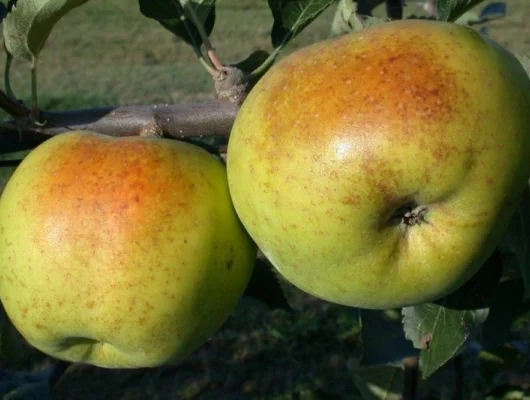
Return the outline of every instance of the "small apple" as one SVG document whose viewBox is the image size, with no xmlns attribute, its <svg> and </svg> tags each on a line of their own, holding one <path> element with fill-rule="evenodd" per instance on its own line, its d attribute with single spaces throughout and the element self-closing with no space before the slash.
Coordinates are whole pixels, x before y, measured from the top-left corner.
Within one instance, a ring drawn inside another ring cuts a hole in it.
<svg viewBox="0 0 530 400">
<path fill-rule="evenodd" d="M 288 281 L 314 296 L 345 305 L 378 309 L 406 306 L 431 301 L 452 292 L 474 275 L 496 246 L 510 220 L 530 174 L 530 80 L 515 56 L 470 28 L 446 22 L 401 19 L 306 47 L 280 61 L 256 84 L 242 106 L 232 130 L 227 153 L 228 180 L 232 199 L 239 217 L 262 251 Z"/>
<path fill-rule="evenodd" d="M 111 368 L 152 367 L 177 363 L 208 339 L 232 313 L 250 278 L 257 250 L 235 214 L 228 191 L 225 168 L 221 161 L 199 147 L 174 140 L 142 137 L 114 138 L 87 132 L 77 131 L 56 136 L 33 150 L 20 165 L 8 183 L 0 200 L 0 298 L 10 319 L 30 344 L 56 358 Z"/>
</svg>

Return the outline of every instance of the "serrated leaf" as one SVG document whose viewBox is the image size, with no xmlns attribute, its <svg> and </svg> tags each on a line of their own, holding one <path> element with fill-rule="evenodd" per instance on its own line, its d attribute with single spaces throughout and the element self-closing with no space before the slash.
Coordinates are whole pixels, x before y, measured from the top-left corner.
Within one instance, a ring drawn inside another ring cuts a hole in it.
<svg viewBox="0 0 530 400">
<path fill-rule="evenodd" d="M 196 26 L 183 9 L 183 3 L 189 2 L 193 8 L 197 16 L 200 23 L 202 23 L 207 35 L 211 35 L 215 22 L 215 0 L 139 0 L 140 11 L 145 16 L 156 20 L 165 28 L 190 45 L 198 48 L 202 45 L 203 41 Z"/>
<path fill-rule="evenodd" d="M 478 332 L 481 325 L 489 315 L 489 306 L 494 296 L 495 290 L 498 286 L 500 277 L 502 273 L 502 256 L 496 249 L 476 275 L 458 290 L 434 303 L 428 303 L 416 306 L 403 308 L 403 325 L 406 337 L 411 340 L 415 348 L 421 349 L 420 358 L 420 368 L 425 379 L 452 358 L 458 354 L 468 339 Z"/>
<path fill-rule="evenodd" d="M 271 9 L 274 20 L 271 36 L 272 43 L 275 48 L 282 47 L 299 33 L 331 5 L 337 0 L 268 0 L 269 8 Z"/>
<path fill-rule="evenodd" d="M 12 7 L 3 22 L 3 30 L 6 50 L 15 57 L 22 58 L 34 64 L 47 39 L 56 23 L 66 14 L 71 10 L 87 2 L 89 0 L 18 0 Z"/>
<path fill-rule="evenodd" d="M 529 299 L 530 293 L 530 187 L 527 185 L 521 198 L 515 214 L 511 221 L 504 238 L 500 245 L 501 249 L 506 253 L 514 255 L 517 266 L 520 270 L 525 284 L 525 300 Z"/>
<path fill-rule="evenodd" d="M 475 328 L 487 319 L 488 309 L 468 311 L 450 309 L 434 303 L 428 303 L 422 305 L 404 308 L 403 312 L 406 337 L 411 340 L 416 348 L 422 349 L 420 356 L 420 367 L 424 380 L 458 353 Z"/>
<path fill-rule="evenodd" d="M 404 388 L 404 370 L 403 366 L 385 365 L 377 366 L 356 368 L 354 371 L 354 384 L 360 392 L 364 400 L 401 400 Z"/>
<path fill-rule="evenodd" d="M 469 10 L 476 6 L 485 0 L 437 0 L 436 20 L 450 21 L 454 22 Z"/>
</svg>

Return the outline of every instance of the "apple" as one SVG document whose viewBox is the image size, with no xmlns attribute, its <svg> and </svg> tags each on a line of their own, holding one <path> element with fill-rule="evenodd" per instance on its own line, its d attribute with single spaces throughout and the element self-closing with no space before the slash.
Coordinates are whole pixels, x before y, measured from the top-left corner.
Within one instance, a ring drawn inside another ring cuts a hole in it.
<svg viewBox="0 0 530 400">
<path fill-rule="evenodd" d="M 237 214 L 259 248 L 285 278 L 305 292 L 334 303 L 370 309 L 395 308 L 432 301 L 452 292 L 473 276 L 495 248 L 515 210 L 530 173 L 530 79 L 512 53 L 472 29 L 452 23 L 423 20 L 399 20 L 304 47 L 280 61 L 256 84 L 243 104 L 232 129 L 227 152 L 227 169 L 230 192 Z"/>
<path fill-rule="evenodd" d="M 114 138 L 82 131 L 57 135 L 34 149 L 19 166 L 8 183 L 0 200 L 0 298 L 11 321 L 31 345 L 55 358 L 110 368 L 154 367 L 167 364 L 176 364 L 207 340 L 229 317 L 243 293 L 252 272 L 257 250 L 234 211 L 229 194 L 224 163 L 196 145 L 166 139 L 141 137 Z"/>
</svg>

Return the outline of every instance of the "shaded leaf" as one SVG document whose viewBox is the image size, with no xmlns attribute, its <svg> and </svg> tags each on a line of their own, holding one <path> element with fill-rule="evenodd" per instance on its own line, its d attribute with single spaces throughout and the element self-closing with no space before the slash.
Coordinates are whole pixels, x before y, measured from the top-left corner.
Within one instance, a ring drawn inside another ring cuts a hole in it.
<svg viewBox="0 0 530 400">
<path fill-rule="evenodd" d="M 54 26 L 64 15 L 72 9 L 85 3 L 89 0 L 21 0 L 10 3 L 11 7 L 9 13 L 3 21 L 3 29 L 5 44 L 6 48 L 12 56 L 22 58 L 34 64 Z"/>
<path fill-rule="evenodd" d="M 8 8 L 4 3 L 0 2 L 0 22 L 4 20 L 8 13 Z"/>
<path fill-rule="evenodd" d="M 246 289 L 243 295 L 248 296 L 265 304 L 271 309 L 282 309 L 290 311 L 292 310 L 286 299 L 284 292 L 277 275 L 275 271 L 268 260 L 258 259 L 257 258 L 254 270 Z"/>
<path fill-rule="evenodd" d="M 403 312 L 406 337 L 410 339 L 416 348 L 422 349 L 420 356 L 420 368 L 425 379 L 452 358 L 456 356 L 476 326 L 485 321 L 488 313 L 487 309 L 468 311 L 450 309 L 433 303 L 428 303 L 422 305 L 404 308 Z"/>
<path fill-rule="evenodd" d="M 495 377 L 501 372 L 511 371 L 515 371 L 524 366 L 528 359 L 528 353 L 523 351 L 519 348 L 511 344 L 506 344 L 487 351 L 482 350 L 479 354 L 479 359 L 480 371 L 485 383 L 493 382 Z"/>
<path fill-rule="evenodd" d="M 530 187 L 527 185 L 521 198 L 515 214 L 511 221 L 506 233 L 500 245 L 502 251 L 515 256 L 516 265 L 520 270 L 526 287 L 525 294 L 525 300 L 529 298 L 530 292 Z"/>
<path fill-rule="evenodd" d="M 438 20 L 449 21 L 455 21 L 459 18 L 465 13 L 472 8 L 483 2 L 485 0 L 437 0 L 437 13 L 436 17 Z"/>
<path fill-rule="evenodd" d="M 496 3 L 492 3 L 483 8 L 480 14 L 480 19 L 483 20 L 489 20 L 498 18 L 503 17 L 505 16 L 507 11 L 506 4 L 502 2 L 498 2 Z"/>
<path fill-rule="evenodd" d="M 357 13 L 364 16 L 368 16 L 370 17 L 373 15 L 372 12 L 375 8 L 386 1 L 387 0 L 358 0 L 357 3 Z"/>
<path fill-rule="evenodd" d="M 28 151 L 21 151 L 19 152 L 0 154 L 0 194 L 2 193 L 5 186 L 14 172 L 16 168 L 20 163 L 23 158 L 28 154 Z"/>
<path fill-rule="evenodd" d="M 282 47 L 297 35 L 326 9 L 331 5 L 335 3 L 335 0 L 268 0 L 269 8 L 271 9 L 274 20 L 271 36 L 272 43 L 275 48 Z"/>
<path fill-rule="evenodd" d="M 509 264 L 510 260 L 505 257 L 497 248 L 495 250 L 476 274 L 462 286 L 457 290 L 442 298 L 434 302 L 445 307 L 461 310 L 469 310 L 480 309 L 489 307 L 494 296 L 505 266 Z"/>
<path fill-rule="evenodd" d="M 404 370 L 403 366 L 385 365 L 380 366 L 363 367 L 354 369 L 354 381 L 355 385 L 360 392 L 364 400 L 401 400 L 404 387 Z"/>
<path fill-rule="evenodd" d="M 233 65 L 244 72 L 249 73 L 253 71 L 263 64 L 268 58 L 270 54 L 266 51 L 262 50 L 259 50 L 252 53 L 245 59 Z"/>
<path fill-rule="evenodd" d="M 389 310 L 382 311 L 374 310 L 361 310 L 362 326 L 362 339 L 363 355 L 360 364 L 369 366 L 379 364 L 385 364 L 399 361 L 405 357 L 413 355 L 417 355 L 418 351 L 412 346 L 411 342 L 407 340 L 403 334 L 403 328 L 399 311 Z"/>
<path fill-rule="evenodd" d="M 530 57 L 526 56 L 527 55 L 516 54 L 515 55 L 523 67 L 526 71 L 529 76 L 530 76 Z"/>
<path fill-rule="evenodd" d="M 194 23 L 185 13 L 182 4 L 182 0 L 139 0 L 140 11 L 145 16 L 156 20 L 165 28 L 192 46 L 199 48 L 202 44 L 202 39 Z M 207 34 L 210 35 L 213 29 L 215 22 L 215 0 L 185 0 L 190 2 L 199 20 L 203 25 Z"/>
<path fill-rule="evenodd" d="M 501 283 L 497 289 L 490 306 L 490 311 L 482 329 L 482 344 L 485 349 L 490 349 L 507 342 L 509 338 L 509 334 L 514 321 L 521 315 L 530 309 L 530 303 L 524 303 L 523 298 L 525 290 L 524 283 L 520 280 L 513 279 Z"/>
<path fill-rule="evenodd" d="M 45 400 L 51 398 L 50 378 L 54 371 L 55 367 L 53 365 L 42 371 L 32 373 L 4 371 L 0 370 L 0 395 L 3 400 L 27 400 L 34 399 Z"/>
</svg>

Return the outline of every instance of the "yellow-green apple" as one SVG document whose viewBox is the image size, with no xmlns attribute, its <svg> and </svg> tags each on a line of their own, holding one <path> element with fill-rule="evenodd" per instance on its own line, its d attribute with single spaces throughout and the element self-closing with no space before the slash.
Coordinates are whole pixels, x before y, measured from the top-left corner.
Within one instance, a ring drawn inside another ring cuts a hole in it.
<svg viewBox="0 0 530 400">
<path fill-rule="evenodd" d="M 11 321 L 31 345 L 56 358 L 111 368 L 151 367 L 178 362 L 208 339 L 232 313 L 248 282 L 254 263 L 256 248 L 237 217 L 229 195 L 225 167 L 221 161 L 197 146 L 167 139 L 139 137 L 113 138 L 88 132 L 78 131 L 60 135 L 45 142 L 27 156 L 10 179 L 0 200 L 0 298 Z"/>
<path fill-rule="evenodd" d="M 530 80 L 513 54 L 471 29 L 451 23 L 420 20 L 407 20 L 387 23 L 318 43 L 293 53 L 274 66 L 252 90 L 242 106 L 232 130 L 227 153 L 228 183 L 237 214 L 259 247 L 285 278 L 309 294 L 340 304 L 368 308 L 391 308 L 431 301 L 452 292 L 475 274 L 495 247 L 512 216 L 530 173 Z"/>
</svg>

